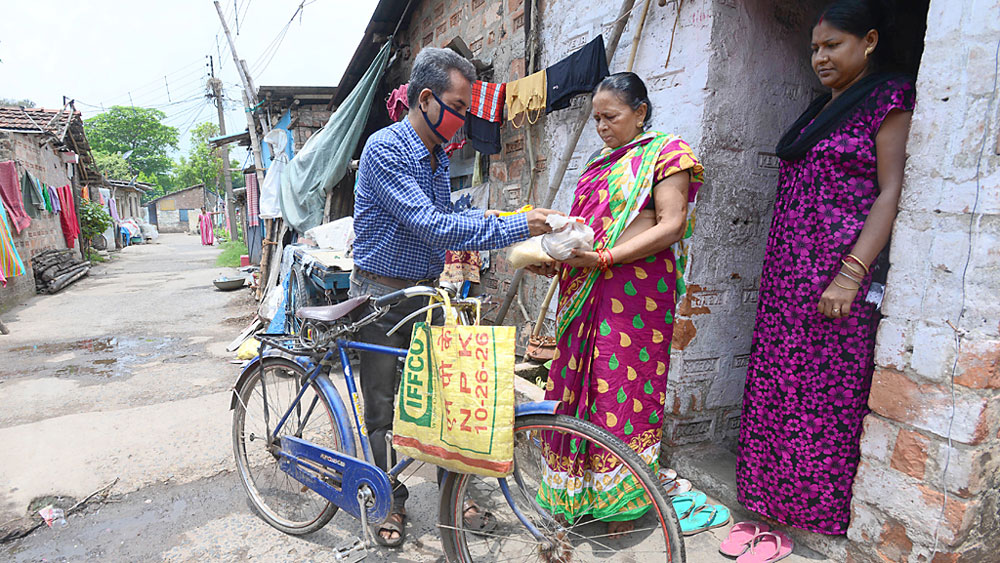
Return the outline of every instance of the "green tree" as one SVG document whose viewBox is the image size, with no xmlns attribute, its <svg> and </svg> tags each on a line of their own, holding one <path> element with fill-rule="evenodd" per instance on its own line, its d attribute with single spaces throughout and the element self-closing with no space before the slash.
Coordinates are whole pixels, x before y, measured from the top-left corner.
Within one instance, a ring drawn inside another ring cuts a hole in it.
<svg viewBox="0 0 1000 563">
<path fill-rule="evenodd" d="M 225 192 L 223 184 L 222 161 L 219 150 L 210 146 L 209 139 L 219 135 L 219 128 L 215 123 L 205 122 L 195 127 L 191 132 L 191 147 L 187 156 L 181 156 L 176 163 L 173 176 L 174 183 L 179 189 L 201 183 L 210 190 L 222 196 Z M 234 188 L 243 187 L 244 183 L 242 176 L 239 172 L 233 172 L 232 179 Z M 240 163 L 231 159 L 230 168 L 238 168 Z"/>
<path fill-rule="evenodd" d="M 36 107 L 36 103 L 29 99 L 0 98 L 0 106 L 17 107 L 22 106 L 28 108 L 32 108 Z"/>
<path fill-rule="evenodd" d="M 107 154 L 131 152 L 127 161 L 134 168 L 151 176 L 169 172 L 173 165 L 170 152 L 177 149 L 178 137 L 177 129 L 162 123 L 167 114 L 157 109 L 114 106 L 107 111 L 85 121 L 85 130 L 92 149 Z"/>
<path fill-rule="evenodd" d="M 137 173 L 132 170 L 127 161 L 123 158 L 121 153 L 107 153 L 96 150 L 92 152 L 98 169 L 104 177 L 108 179 L 125 180 L 131 179 Z"/>
</svg>

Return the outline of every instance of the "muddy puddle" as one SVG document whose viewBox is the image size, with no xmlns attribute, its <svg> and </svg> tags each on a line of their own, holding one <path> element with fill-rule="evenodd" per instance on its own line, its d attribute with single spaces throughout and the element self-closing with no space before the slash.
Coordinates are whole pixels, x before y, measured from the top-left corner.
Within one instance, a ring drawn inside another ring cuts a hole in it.
<svg viewBox="0 0 1000 563">
<path fill-rule="evenodd" d="M 184 339 L 172 337 L 108 337 L 22 346 L 0 351 L 0 378 L 36 375 L 63 377 L 84 377 L 107 378 L 131 376 L 140 365 L 156 362 L 172 361 L 197 355 L 197 351 Z"/>
</svg>

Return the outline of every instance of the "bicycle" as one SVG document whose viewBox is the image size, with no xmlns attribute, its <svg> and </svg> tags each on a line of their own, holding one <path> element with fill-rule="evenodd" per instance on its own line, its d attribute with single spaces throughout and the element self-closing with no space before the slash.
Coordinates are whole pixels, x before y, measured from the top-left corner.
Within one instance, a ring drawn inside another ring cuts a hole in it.
<svg viewBox="0 0 1000 563">
<path fill-rule="evenodd" d="M 414 460 L 404 459 L 387 472 L 374 464 L 356 384 L 348 354 L 350 350 L 378 352 L 404 358 L 408 351 L 354 340 L 353 334 L 405 299 L 439 295 L 430 287 L 412 287 L 377 298 L 355 297 L 337 305 L 299 309 L 295 314 L 304 325 L 298 336 L 260 334 L 261 352 L 243 370 L 233 389 L 233 443 L 239 477 L 255 511 L 272 526 L 291 535 L 309 534 L 323 527 L 341 510 L 360 520 L 363 536 L 337 550 L 337 560 L 357 561 L 364 558 L 373 544 L 372 528 L 389 516 L 393 484 Z M 527 560 L 561 563 L 576 561 L 664 561 L 684 563 L 684 548 L 676 515 L 652 470 L 625 443 L 591 422 L 555 413 L 559 401 L 517 404 L 514 423 L 515 449 L 513 474 L 502 480 L 449 472 L 440 485 L 439 526 L 446 559 L 455 562 Z M 583 517 L 574 522 L 545 510 L 537 497 L 547 468 L 545 450 L 561 444 L 579 452 L 603 453 L 620 465 L 615 473 L 633 477 L 635 493 L 644 495 L 650 507 L 634 524 L 633 530 L 612 538 L 599 519 Z M 465 526 L 467 500 L 494 516 L 497 526 L 487 532 Z M 347 408 L 331 378 L 334 356 L 338 357 L 351 408 Z M 455 299 L 462 323 L 468 323 L 477 305 L 476 299 Z M 400 321 L 389 334 L 441 304 L 433 302 Z M 279 350 L 284 355 L 264 355 L 267 346 Z M 362 306 L 371 302 L 373 311 L 362 316 Z"/>
</svg>

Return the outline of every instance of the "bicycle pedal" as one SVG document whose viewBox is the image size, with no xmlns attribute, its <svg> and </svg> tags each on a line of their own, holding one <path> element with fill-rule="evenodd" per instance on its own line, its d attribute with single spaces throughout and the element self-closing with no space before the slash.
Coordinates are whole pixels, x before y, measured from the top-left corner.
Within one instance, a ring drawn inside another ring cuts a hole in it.
<svg viewBox="0 0 1000 563">
<path fill-rule="evenodd" d="M 353 541 L 348 541 L 337 548 L 335 554 L 335 560 L 344 563 L 355 563 L 364 560 L 368 555 L 367 547 L 364 541 L 360 538 L 354 538 Z"/>
</svg>

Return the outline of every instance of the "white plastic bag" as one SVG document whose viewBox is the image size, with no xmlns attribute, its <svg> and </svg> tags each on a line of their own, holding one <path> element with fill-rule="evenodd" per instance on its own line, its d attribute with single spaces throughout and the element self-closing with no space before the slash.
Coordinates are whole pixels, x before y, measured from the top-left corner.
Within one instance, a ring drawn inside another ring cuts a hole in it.
<svg viewBox="0 0 1000 563">
<path fill-rule="evenodd" d="M 286 150 L 288 139 L 288 131 L 280 128 L 274 128 L 264 137 L 263 142 L 269 144 L 272 156 L 271 163 L 260 187 L 259 204 L 259 218 L 272 219 L 281 217 L 280 202 L 280 189 L 281 175 L 288 161 Z"/>
<path fill-rule="evenodd" d="M 528 266 L 554 262 L 554 259 L 550 256 L 542 249 L 541 242 L 542 236 L 537 236 L 516 244 L 511 247 L 508 256 L 508 260 L 513 268 L 520 269 Z"/>
<path fill-rule="evenodd" d="M 353 217 L 344 217 L 334 221 L 320 225 L 306 231 L 305 235 L 315 241 L 320 248 L 327 248 L 340 251 L 346 251 L 353 236 Z"/>
<path fill-rule="evenodd" d="M 561 261 L 571 258 L 573 249 L 580 249 L 593 250 L 594 238 L 594 230 L 580 217 L 569 217 L 557 215 L 549 215 L 545 222 L 553 228 L 553 232 L 541 236 L 541 247 L 547 254 L 556 260 Z"/>
</svg>

